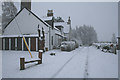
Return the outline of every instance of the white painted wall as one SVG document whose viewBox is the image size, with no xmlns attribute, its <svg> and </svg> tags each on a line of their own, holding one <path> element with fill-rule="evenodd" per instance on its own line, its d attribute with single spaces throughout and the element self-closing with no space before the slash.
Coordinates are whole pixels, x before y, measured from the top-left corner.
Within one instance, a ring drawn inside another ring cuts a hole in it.
<svg viewBox="0 0 120 80">
<path fill-rule="evenodd" d="M 65 37 L 67 37 L 67 40 L 69 40 L 69 33 L 64 33 Z"/>
<path fill-rule="evenodd" d="M 53 31 L 52 28 L 49 28 L 49 34 L 50 32 L 49 37 L 49 49 L 51 50 L 53 48 L 52 41 L 51 42 L 52 38 L 51 36 L 53 35 Z"/>
<path fill-rule="evenodd" d="M 120 37 L 120 2 L 118 2 L 118 37 Z M 119 56 L 118 61 L 118 66 L 119 68 L 118 71 L 119 69 L 118 73 L 119 77 L 118 75 L 119 79 L 120 80 L 120 50 L 118 50 L 118 58 Z M 120 44 L 119 42 L 118 44 Z"/>
<path fill-rule="evenodd" d="M 45 48 L 48 48 L 49 51 L 49 33 L 47 33 L 49 32 L 45 33 Z"/>
<path fill-rule="evenodd" d="M 58 35 L 55 35 L 55 46 L 59 45 L 58 44 Z"/>
<path fill-rule="evenodd" d="M 120 37 L 120 0 L 118 3 L 118 37 Z"/>
<path fill-rule="evenodd" d="M 43 27 L 46 34 L 45 33 L 46 38 L 45 36 L 45 43 L 46 41 L 45 46 L 46 47 L 50 48 L 49 47 L 49 27 L 47 26 L 37 18 L 31 13 L 26 9 L 24 8 L 16 17 L 6 28 L 3 34 L 4 35 L 21 35 L 21 33 L 24 34 L 28 34 L 33 35 L 34 34 L 38 34 L 38 25 L 39 23 L 39 27 L 42 33 L 42 27 Z"/>
<path fill-rule="evenodd" d="M 17 15 L 16 17 L 7 27 L 4 32 L 4 35 L 20 35 L 20 31 L 21 29 L 22 34 L 37 34 L 38 24 L 40 25 L 40 29 L 42 30 L 42 26 L 46 32 L 47 30 L 48 32 L 48 27 L 33 15 L 26 9 L 25 8 L 19 13 L 18 17 Z M 20 30 L 19 29 L 20 27 Z"/>
</svg>

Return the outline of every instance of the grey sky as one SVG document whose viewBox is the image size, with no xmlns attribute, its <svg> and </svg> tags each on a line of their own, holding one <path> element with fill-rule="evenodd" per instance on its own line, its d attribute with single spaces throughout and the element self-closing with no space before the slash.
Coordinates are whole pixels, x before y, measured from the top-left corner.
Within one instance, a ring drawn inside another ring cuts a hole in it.
<svg viewBox="0 0 120 80">
<path fill-rule="evenodd" d="M 98 35 L 98 40 L 101 41 L 111 41 L 112 35 L 114 33 L 115 33 L 117 37 L 118 33 L 118 3 L 116 2 L 61 2 L 57 3 L 53 2 L 33 2 L 32 5 L 32 10 L 36 15 L 40 17 L 45 16 L 46 16 L 48 8 L 49 9 L 50 9 L 54 10 L 54 14 L 55 16 L 59 16 L 63 17 L 63 18 L 66 22 L 68 18 L 70 15 L 72 22 L 72 28 L 75 28 L 77 26 L 84 25 L 82 24 L 90 25 L 94 27 Z"/>
</svg>

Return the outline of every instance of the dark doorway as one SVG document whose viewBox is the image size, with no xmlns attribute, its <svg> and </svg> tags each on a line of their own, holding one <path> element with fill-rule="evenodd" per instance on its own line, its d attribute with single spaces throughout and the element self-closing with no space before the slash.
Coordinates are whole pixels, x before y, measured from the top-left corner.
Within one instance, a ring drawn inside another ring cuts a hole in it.
<svg viewBox="0 0 120 80">
<path fill-rule="evenodd" d="M 36 51 L 36 38 L 31 38 L 30 42 L 31 44 L 31 51 Z"/>
<path fill-rule="evenodd" d="M 17 50 L 22 50 L 22 39 L 23 38 L 19 37 L 17 39 Z"/>
<path fill-rule="evenodd" d="M 9 50 L 9 38 L 5 38 L 5 50 Z"/>
<path fill-rule="evenodd" d="M 15 50 L 15 38 L 11 38 L 11 50 Z"/>
</svg>

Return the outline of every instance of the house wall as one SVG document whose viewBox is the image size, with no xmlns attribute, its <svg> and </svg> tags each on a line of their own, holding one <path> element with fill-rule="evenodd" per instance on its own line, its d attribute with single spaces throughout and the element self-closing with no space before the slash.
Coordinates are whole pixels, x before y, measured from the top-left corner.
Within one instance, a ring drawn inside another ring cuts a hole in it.
<svg viewBox="0 0 120 80">
<path fill-rule="evenodd" d="M 118 57 L 120 57 L 120 0 L 118 3 L 118 38 L 119 36 L 118 41 L 118 46 L 119 50 L 118 51 Z M 118 58 L 118 65 L 119 63 L 118 67 L 120 68 L 120 58 Z M 118 71 L 118 76 L 119 74 L 118 78 L 120 79 L 120 71 Z M 120 70 L 119 68 L 118 70 Z"/>
<path fill-rule="evenodd" d="M 49 50 L 50 49 L 49 44 L 49 33 L 45 33 L 45 48 L 47 48 Z"/>
<path fill-rule="evenodd" d="M 120 51 L 120 15 L 118 15 L 118 48 Z M 120 1 L 118 4 L 118 14 L 120 14 Z"/>
<path fill-rule="evenodd" d="M 69 40 L 69 33 L 64 33 L 64 34 L 66 38 L 66 40 Z"/>
<path fill-rule="evenodd" d="M 52 37 L 54 34 L 54 32 L 52 28 L 49 28 L 49 50 L 53 49 L 52 41 Z"/>
<path fill-rule="evenodd" d="M 3 35 L 21 35 L 26 34 L 26 35 L 30 34 L 28 35 L 34 34 L 38 34 L 38 24 L 41 31 L 41 35 L 42 33 L 42 26 L 44 28 L 45 34 L 45 48 L 46 46 L 49 50 L 49 27 L 47 26 L 36 17 L 30 12 L 26 9 L 25 8 L 14 18 L 16 19 L 12 19 L 14 20 L 6 27 L 4 32 Z"/>
<path fill-rule="evenodd" d="M 22 33 L 23 34 L 37 34 L 38 32 L 37 33 L 38 27 L 39 24 L 40 30 L 42 30 L 42 26 L 44 28 L 45 32 L 49 32 L 47 31 L 49 30 L 47 26 L 43 23 L 31 13 L 26 9 L 22 9 L 24 10 L 20 12 L 19 15 L 17 15 L 15 19 L 7 26 L 4 32 L 4 35 L 19 35 Z M 20 32 L 21 30 L 21 33 Z"/>
<path fill-rule="evenodd" d="M 24 51 L 28 51 L 22 37 L 6 37 L 2 38 L 2 44 L 3 42 L 2 49 L 5 50 L 17 50 Z M 38 40 L 37 42 L 38 38 L 39 37 L 25 37 L 27 43 L 30 50 L 31 51 L 38 51 L 38 48 L 37 50 L 38 47 L 37 48 L 38 45 Z"/>
<path fill-rule="evenodd" d="M 57 47 L 58 45 L 59 39 L 58 41 L 59 37 L 58 35 L 55 35 L 55 45 L 53 46 Z"/>
<path fill-rule="evenodd" d="M 118 15 L 118 35 L 120 38 L 120 15 Z M 118 7 L 118 14 L 120 14 L 120 2 L 119 0 Z"/>
<path fill-rule="evenodd" d="M 60 45 L 62 41 L 62 39 L 64 35 L 61 34 L 60 30 L 54 29 L 53 40 L 54 40 L 53 47 L 54 48 L 58 48 Z"/>
<path fill-rule="evenodd" d="M 55 39 L 54 41 L 55 34 L 54 27 L 54 20 L 50 19 L 51 20 L 46 20 L 44 21 L 50 25 L 49 30 L 49 50 L 53 49 L 53 47 L 55 43 L 54 44 Z"/>
<path fill-rule="evenodd" d="M 55 34 L 55 42 L 54 46 L 55 48 L 59 48 L 61 44 L 63 37 L 57 34 Z"/>
</svg>

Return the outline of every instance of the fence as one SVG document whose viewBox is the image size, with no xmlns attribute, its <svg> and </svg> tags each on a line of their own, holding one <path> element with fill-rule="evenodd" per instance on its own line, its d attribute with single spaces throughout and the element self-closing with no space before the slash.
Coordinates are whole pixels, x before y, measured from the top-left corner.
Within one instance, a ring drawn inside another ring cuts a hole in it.
<svg viewBox="0 0 120 80">
<path fill-rule="evenodd" d="M 25 61 L 25 58 L 20 58 L 20 70 L 24 70 L 25 68 L 25 64 L 36 62 L 38 62 L 38 64 L 42 64 L 42 52 L 44 51 L 40 50 L 39 51 L 38 58 L 40 59 L 37 60 Z"/>
</svg>

